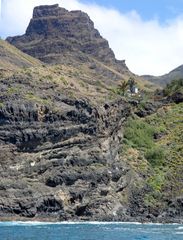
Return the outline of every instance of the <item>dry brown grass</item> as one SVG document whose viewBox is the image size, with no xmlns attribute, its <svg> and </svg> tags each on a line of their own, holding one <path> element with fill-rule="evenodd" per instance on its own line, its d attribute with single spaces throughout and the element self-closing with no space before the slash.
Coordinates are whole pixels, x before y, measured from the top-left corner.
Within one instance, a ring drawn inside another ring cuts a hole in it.
<svg viewBox="0 0 183 240">
<path fill-rule="evenodd" d="M 26 67 L 37 66 L 41 65 L 41 62 L 38 60 L 22 52 L 15 47 L 11 45 L 5 41 L 4 40 L 0 40 L 0 67 L 1 71 L 6 70 L 16 70 L 22 67 Z"/>
</svg>

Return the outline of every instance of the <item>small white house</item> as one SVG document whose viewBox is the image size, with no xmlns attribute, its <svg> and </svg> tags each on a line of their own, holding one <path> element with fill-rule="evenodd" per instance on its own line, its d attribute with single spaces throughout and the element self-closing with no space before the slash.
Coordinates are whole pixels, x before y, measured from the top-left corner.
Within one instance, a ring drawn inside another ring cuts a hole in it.
<svg viewBox="0 0 183 240">
<path fill-rule="evenodd" d="M 138 94 L 139 90 L 137 86 L 133 86 L 131 90 L 131 93 L 136 94 Z"/>
</svg>

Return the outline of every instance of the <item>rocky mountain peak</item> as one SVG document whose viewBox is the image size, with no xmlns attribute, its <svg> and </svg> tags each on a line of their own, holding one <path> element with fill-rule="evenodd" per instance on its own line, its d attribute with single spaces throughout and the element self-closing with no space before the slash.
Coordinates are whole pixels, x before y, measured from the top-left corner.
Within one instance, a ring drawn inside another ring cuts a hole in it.
<svg viewBox="0 0 183 240">
<path fill-rule="evenodd" d="M 92 37 L 101 37 L 98 31 L 94 29 L 94 25 L 87 14 L 81 11 L 69 11 L 65 9 L 60 7 L 57 3 L 56 5 L 46 5 L 40 6 L 35 8 L 33 12 L 33 18 L 32 18 L 28 27 L 26 31 L 26 36 L 38 34 L 43 35 L 47 37 L 54 35 L 56 37 L 63 37 L 71 38 L 75 37 L 77 41 L 78 40 L 85 37 L 85 39 L 87 38 L 93 41 Z M 91 34 L 94 33 L 93 35 Z"/>
<path fill-rule="evenodd" d="M 117 61 L 113 52 L 110 48 L 107 40 L 102 37 L 97 29 L 95 29 L 94 24 L 87 14 L 81 11 L 69 11 L 61 7 L 57 4 L 53 5 L 45 5 L 34 8 L 33 15 L 25 34 L 22 36 L 10 37 L 6 40 L 24 52 L 47 63 L 71 63 L 81 61 L 85 62 L 89 61 L 87 57 L 92 58 L 105 64 L 120 72 L 128 71 L 124 61 Z"/>
<path fill-rule="evenodd" d="M 79 10 L 71 11 L 70 12 L 64 8 L 58 6 L 60 5 L 57 4 L 53 4 L 55 5 L 43 5 L 35 7 L 33 11 L 33 19 L 37 18 L 41 18 L 42 16 L 42 18 L 53 17 L 58 17 L 64 15 L 69 15 L 67 14 L 72 13 L 85 16 L 85 17 L 89 18 L 87 14 Z"/>
<path fill-rule="evenodd" d="M 54 16 L 52 15 L 58 16 L 61 10 L 62 10 L 66 11 L 63 9 L 59 8 L 59 5 L 57 4 L 53 4 L 55 5 L 45 5 L 39 6 L 34 8 L 33 14 L 33 18 L 36 18 L 48 16 Z"/>
</svg>

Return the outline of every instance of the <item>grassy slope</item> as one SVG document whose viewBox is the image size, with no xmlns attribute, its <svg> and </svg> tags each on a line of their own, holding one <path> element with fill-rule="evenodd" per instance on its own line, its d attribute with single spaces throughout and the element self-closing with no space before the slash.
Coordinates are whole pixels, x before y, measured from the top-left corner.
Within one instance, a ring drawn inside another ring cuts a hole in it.
<svg viewBox="0 0 183 240">
<path fill-rule="evenodd" d="M 90 64 L 85 63 L 77 67 L 67 65 L 67 66 L 59 64 L 60 65 L 46 66 L 38 65 L 36 68 L 35 66 L 28 68 L 18 68 L 17 66 L 15 70 L 8 74 L 9 80 L 8 79 L 5 81 L 10 81 L 11 86 L 4 92 L 5 96 L 8 92 L 9 97 L 10 97 L 19 93 L 19 97 L 25 99 L 37 102 L 44 103 L 47 95 L 48 98 L 49 94 L 49 86 L 52 86 L 55 92 L 55 95 L 59 92 L 75 98 L 86 98 L 94 103 L 101 104 L 105 103 L 107 101 L 113 100 L 122 96 L 120 92 L 114 90 L 118 89 L 118 84 L 123 80 L 121 80 L 123 76 L 119 73 L 119 80 L 111 80 L 101 74 L 99 74 L 94 70 L 90 69 Z M 26 88 L 21 84 L 27 81 L 30 82 L 34 90 L 33 90 L 26 85 Z M 44 94 L 38 90 L 44 87 L 48 90 Z M 24 57 L 29 57 L 15 48 L 18 52 L 17 54 L 20 54 Z M 12 79 L 22 79 L 20 84 Z M 139 82 L 142 87 L 141 89 L 147 89 L 143 84 Z M 12 51 L 11 45 L 7 44 L 11 51 Z M 0 75 L 0 79 L 4 80 L 4 77 Z M 30 56 L 30 61 L 34 61 L 34 57 L 33 60 Z M 106 66 L 102 66 L 104 70 Z M 128 79 L 129 75 L 125 78 Z M 52 99 L 54 96 L 50 96 Z"/>
<path fill-rule="evenodd" d="M 40 64 L 42 63 L 38 60 L 22 52 L 15 47 L 11 45 L 5 41 L 4 40 L 0 40 L 0 69 L 7 70 L 16 70 L 22 67 L 26 67 L 42 65 Z"/>
<path fill-rule="evenodd" d="M 135 80 L 136 81 L 139 88 L 139 89 L 149 92 L 151 92 L 155 90 L 160 87 L 158 84 L 151 83 L 151 82 L 144 79 L 137 75 L 135 75 L 133 76 Z M 127 74 L 123 73 L 123 74 L 113 69 L 113 67 L 109 66 L 106 65 L 95 59 L 90 57 L 95 63 L 103 67 L 104 71 L 105 69 L 110 71 L 116 74 L 117 76 L 118 74 L 119 79 L 123 80 L 128 81 L 128 80 L 131 76 L 132 78 L 132 74 L 126 73 Z"/>
<path fill-rule="evenodd" d="M 56 107 L 53 100 L 59 94 L 67 95 L 71 98 L 83 98 L 87 99 L 95 104 L 102 104 L 110 99 L 114 99 L 118 96 L 111 91 L 109 87 L 104 84 L 100 77 L 94 79 L 92 73 L 88 72 L 86 74 L 86 70 L 78 69 L 74 67 L 70 66 L 58 65 L 53 66 L 24 68 L 10 73 L 6 76 L 0 76 L 0 83 L 2 81 L 9 82 L 9 84 L 5 86 L 6 88 L 0 95 L 1 99 L 6 99 L 7 95 L 10 98 L 17 98 L 26 100 L 36 102 L 40 104 L 53 104 L 55 109 Z"/>
<path fill-rule="evenodd" d="M 80 64 L 79 68 L 68 66 L 63 69 L 68 70 L 64 72 L 60 71 L 55 72 L 55 68 L 56 69 L 62 68 L 62 65 L 49 66 L 42 69 L 40 61 L 22 52 L 15 47 L 3 40 L 0 40 L 0 73 L 1 77 L 11 71 L 18 73 L 24 74 L 20 68 L 34 67 L 29 72 L 36 72 L 32 78 L 37 79 L 46 76 L 42 73 L 46 71 L 46 75 L 52 75 L 52 79 L 53 77 L 58 82 L 60 78 L 60 75 L 65 77 L 68 81 L 75 82 L 71 84 L 77 85 L 77 89 L 80 89 L 81 96 L 87 92 L 89 92 L 85 95 L 89 97 L 97 94 L 95 93 L 99 91 L 99 99 L 100 97 L 100 93 L 108 93 L 106 97 L 112 99 L 116 97 L 116 89 L 121 81 L 129 79 L 130 75 L 126 73 L 127 74 L 122 74 L 118 72 L 112 68 L 92 58 L 91 62 L 95 62 L 98 67 L 103 71 L 107 71 L 117 76 L 117 80 L 110 80 L 110 77 L 105 76 L 105 74 L 98 73 L 97 71 L 90 68 L 90 61 L 89 63 Z M 134 75 L 140 89 L 147 91 L 152 91 L 157 87 L 146 81 L 144 81 L 139 77 Z M 93 91 L 93 87 L 95 90 L 97 87 L 97 91 Z M 67 87 L 69 89 L 69 83 Z M 88 86 L 92 86 L 89 88 L 88 90 Z M 33 69 L 35 66 L 35 71 Z M 73 88 L 70 90 L 73 91 Z M 89 89 L 92 91 L 88 91 Z M 98 98 L 97 96 L 94 97 Z"/>
<path fill-rule="evenodd" d="M 135 117 L 133 119 L 129 119 L 128 123 L 126 124 L 124 144 L 122 152 L 123 156 L 125 156 L 127 162 L 131 165 L 135 172 L 144 174 L 145 178 L 143 184 L 149 186 L 150 190 L 144 197 L 144 202 L 146 206 L 150 206 L 155 209 L 166 207 L 167 202 L 171 199 L 175 199 L 183 194 L 183 178 L 182 174 L 183 170 L 183 149 L 182 145 L 183 141 L 183 103 L 175 105 L 173 104 L 159 109 L 157 113 L 142 119 Z M 155 135 L 159 135 L 159 137 L 154 138 Z"/>
</svg>

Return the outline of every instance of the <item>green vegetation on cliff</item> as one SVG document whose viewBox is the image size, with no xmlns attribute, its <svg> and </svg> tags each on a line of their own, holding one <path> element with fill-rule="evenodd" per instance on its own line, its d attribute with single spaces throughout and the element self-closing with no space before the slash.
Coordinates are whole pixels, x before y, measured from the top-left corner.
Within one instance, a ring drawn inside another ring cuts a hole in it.
<svg viewBox="0 0 183 240">
<path fill-rule="evenodd" d="M 168 201 L 182 196 L 183 192 L 183 179 L 182 175 L 183 169 L 183 149 L 182 145 L 183 141 L 183 103 L 178 104 L 172 104 L 162 107 L 155 113 L 149 116 L 143 118 L 135 117 L 129 119 L 125 128 L 123 146 L 124 149 L 123 154 L 127 154 L 129 160 L 129 153 L 131 153 L 129 164 L 134 166 L 134 162 L 136 159 L 137 152 L 142 157 L 138 160 L 138 164 L 135 169 L 139 174 L 142 170 L 145 175 L 145 183 L 148 187 L 148 191 L 144 196 L 144 201 L 145 205 L 150 206 L 157 210 L 161 206 L 167 208 Z M 143 162 L 147 159 L 147 164 L 145 169 L 139 166 L 144 166 Z M 174 84 L 171 85 L 173 88 Z"/>
<path fill-rule="evenodd" d="M 176 92 L 180 92 L 183 93 L 183 79 L 176 79 L 174 80 L 165 87 L 164 92 L 165 96 L 169 96 L 176 93 Z"/>
</svg>

